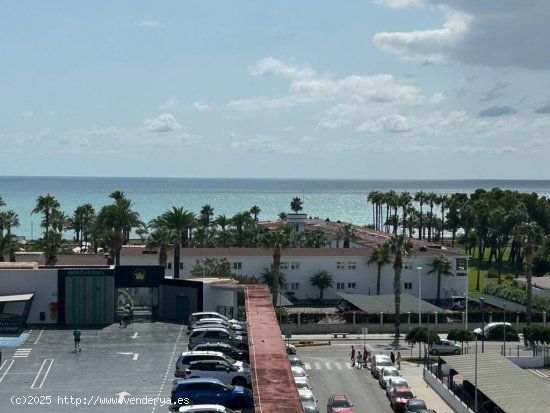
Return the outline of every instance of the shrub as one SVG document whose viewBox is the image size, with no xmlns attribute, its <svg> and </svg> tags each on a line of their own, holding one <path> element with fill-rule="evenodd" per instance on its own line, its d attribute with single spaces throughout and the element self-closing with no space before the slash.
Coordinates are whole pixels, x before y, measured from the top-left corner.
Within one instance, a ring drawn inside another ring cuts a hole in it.
<svg viewBox="0 0 550 413">
<path fill-rule="evenodd" d="M 503 341 L 503 325 L 497 325 L 490 329 L 487 333 L 486 341 Z M 515 330 L 510 326 L 506 326 L 506 342 L 519 342 L 519 336 Z"/>
</svg>

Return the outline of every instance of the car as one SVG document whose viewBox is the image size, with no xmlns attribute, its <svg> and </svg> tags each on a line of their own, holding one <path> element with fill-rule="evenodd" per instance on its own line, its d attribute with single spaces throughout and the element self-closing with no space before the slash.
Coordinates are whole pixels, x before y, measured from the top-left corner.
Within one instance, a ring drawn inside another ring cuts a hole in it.
<svg viewBox="0 0 550 413">
<path fill-rule="evenodd" d="M 210 351 L 188 351 L 181 353 L 176 362 L 174 376 L 178 378 L 184 378 L 186 369 L 191 362 L 201 360 L 218 360 L 225 361 L 233 365 L 238 368 L 242 367 L 245 368 L 250 369 L 250 365 L 244 362 L 235 360 L 228 356 L 220 352 Z"/>
<path fill-rule="evenodd" d="M 222 360 L 200 360 L 191 362 L 188 366 L 185 373 L 185 378 L 189 379 L 196 378 L 205 378 L 210 377 L 219 379 L 223 382 L 238 386 L 251 386 L 251 369 L 242 366 L 238 367 Z"/>
<path fill-rule="evenodd" d="M 316 406 L 303 406 L 304 412 L 305 413 L 320 413 L 319 408 Z"/>
<path fill-rule="evenodd" d="M 218 328 L 198 328 L 192 331 L 189 337 L 189 341 L 188 348 L 190 349 L 200 343 L 210 342 L 215 341 L 226 342 L 234 346 L 239 349 L 245 349 L 248 345 L 247 341 L 243 341 L 243 337 L 235 335 L 231 332 L 223 328 L 216 327 Z"/>
<path fill-rule="evenodd" d="M 508 327 L 512 327 L 512 324 L 507 322 L 506 323 L 500 322 L 492 322 L 494 323 L 490 323 L 486 324 L 483 330 L 481 328 L 477 328 L 473 330 L 473 331 L 476 335 L 477 333 L 478 339 L 481 339 L 485 336 L 486 337 L 488 333 L 493 327 L 505 324 Z"/>
<path fill-rule="evenodd" d="M 311 391 L 312 390 L 298 390 L 298 391 L 302 405 L 302 406 L 306 406 L 317 407 L 317 400 Z"/>
<path fill-rule="evenodd" d="M 289 362 L 291 366 L 297 366 L 304 367 L 304 363 L 299 356 L 295 355 L 288 355 Z"/>
<path fill-rule="evenodd" d="M 431 343 L 428 349 L 429 353 L 433 355 L 448 354 L 453 354 L 457 355 L 462 353 L 462 348 L 458 345 L 448 340 L 443 339 L 435 343 Z"/>
<path fill-rule="evenodd" d="M 237 320 L 233 319 L 229 319 L 229 318 L 217 312 L 209 311 L 205 312 L 200 312 L 192 313 L 189 317 L 187 323 L 188 329 L 199 320 L 203 318 L 218 318 L 228 322 L 238 323 L 244 327 L 246 327 L 246 322 L 241 322 Z"/>
<path fill-rule="evenodd" d="M 295 382 L 303 382 L 307 383 L 307 378 L 308 376 L 304 368 L 297 366 L 291 366 L 291 371 L 294 378 Z"/>
<path fill-rule="evenodd" d="M 245 330 L 240 329 L 236 329 L 231 326 L 227 326 L 223 324 L 215 323 L 203 323 L 199 324 L 194 324 L 191 326 L 191 330 L 186 333 L 189 335 L 195 330 L 199 328 L 222 328 L 226 330 L 231 334 L 240 336 L 247 337 L 247 331 Z"/>
<path fill-rule="evenodd" d="M 374 378 L 378 379 L 380 372 L 383 367 L 393 367 L 393 364 L 389 356 L 385 355 L 374 355 L 371 359 L 371 374 Z"/>
<path fill-rule="evenodd" d="M 295 382 L 296 386 L 298 390 L 312 390 L 312 389 L 306 381 L 302 381 L 300 382 Z"/>
<path fill-rule="evenodd" d="M 212 404 L 201 404 L 199 405 L 189 405 L 181 406 L 178 411 L 181 413 L 235 413 L 234 411 L 222 405 Z"/>
<path fill-rule="evenodd" d="M 249 352 L 245 349 L 238 349 L 230 344 L 222 342 L 209 342 L 205 343 L 201 343 L 192 348 L 192 351 L 217 351 L 222 353 L 236 360 L 242 361 L 249 362 Z"/>
<path fill-rule="evenodd" d="M 332 394 L 329 398 L 327 404 L 327 413 L 344 413 L 355 412 L 352 408 L 353 404 L 349 401 L 346 395 L 342 394 Z"/>
<path fill-rule="evenodd" d="M 403 411 L 406 404 L 407 400 L 415 398 L 410 388 L 409 387 L 405 387 L 399 386 L 401 387 L 394 387 L 390 393 L 390 405 L 394 411 Z"/>
<path fill-rule="evenodd" d="M 421 409 L 423 410 L 419 410 L 415 413 L 437 413 L 437 411 L 432 409 Z"/>
<path fill-rule="evenodd" d="M 286 350 L 288 355 L 295 355 L 296 353 L 296 347 L 293 345 L 288 343 L 284 343 L 286 344 Z"/>
<path fill-rule="evenodd" d="M 400 375 L 399 371 L 394 367 L 383 367 L 380 372 L 379 377 L 379 384 L 384 390 L 390 377 L 399 377 Z"/>
<path fill-rule="evenodd" d="M 398 376 L 394 377 L 390 377 L 386 385 L 386 397 L 390 398 L 388 397 L 390 393 L 394 387 L 410 387 L 407 382 L 406 379 L 401 376 Z"/>
<path fill-rule="evenodd" d="M 412 412 L 416 413 L 423 410 L 428 409 L 424 400 L 416 399 L 411 399 L 406 402 L 404 409 L 404 413 L 412 413 Z"/>
<path fill-rule="evenodd" d="M 254 408 L 253 392 L 249 389 L 241 386 L 235 386 L 221 382 L 220 380 L 211 378 L 200 378 L 198 379 L 178 379 L 174 380 L 171 394 L 171 402 L 175 405 L 211 404 L 219 404 L 234 409 Z"/>
</svg>

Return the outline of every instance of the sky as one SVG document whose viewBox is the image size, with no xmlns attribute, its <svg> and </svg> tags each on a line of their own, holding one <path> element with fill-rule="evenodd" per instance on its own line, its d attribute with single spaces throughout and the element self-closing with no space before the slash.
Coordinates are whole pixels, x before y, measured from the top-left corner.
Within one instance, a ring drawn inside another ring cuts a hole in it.
<svg viewBox="0 0 550 413">
<path fill-rule="evenodd" d="M 550 2 L 546 0 L 291 0 L 263 1 L 243 0 L 75 1 L 3 0 L 0 9 L 0 175 L 57 176 L 110 176 L 380 179 L 550 179 L 550 52 Z"/>
</svg>

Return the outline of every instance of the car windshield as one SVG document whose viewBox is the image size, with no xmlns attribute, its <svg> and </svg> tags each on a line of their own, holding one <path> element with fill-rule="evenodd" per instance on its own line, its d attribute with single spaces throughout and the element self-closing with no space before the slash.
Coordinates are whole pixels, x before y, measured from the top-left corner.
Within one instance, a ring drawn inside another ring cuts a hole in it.
<svg viewBox="0 0 550 413">
<path fill-rule="evenodd" d="M 401 392 L 396 392 L 396 397 L 401 398 L 409 399 L 413 398 L 413 395 L 411 391 L 399 391 Z"/>
<path fill-rule="evenodd" d="M 422 401 L 420 400 L 416 401 L 417 400 L 409 402 L 407 409 L 409 411 L 419 411 L 427 408 L 426 404 Z"/>
<path fill-rule="evenodd" d="M 309 389 L 309 384 L 305 382 L 299 382 L 295 384 L 298 390 L 304 389 L 307 390 Z"/>
<path fill-rule="evenodd" d="M 334 399 L 332 403 L 332 406 L 335 407 L 351 407 L 347 399 Z"/>
<path fill-rule="evenodd" d="M 386 370 L 385 368 L 384 372 L 384 376 L 390 376 L 390 377 L 394 376 L 399 376 L 399 372 L 396 370 L 392 370 L 394 369 Z"/>
<path fill-rule="evenodd" d="M 378 362 L 377 361 L 377 366 L 383 367 L 392 366 L 392 364 L 391 360 L 385 360 L 385 359 Z"/>
<path fill-rule="evenodd" d="M 306 377 L 306 375 L 305 370 L 301 369 L 293 369 L 292 372 L 294 377 Z"/>
<path fill-rule="evenodd" d="M 306 392 L 308 393 L 303 393 L 300 395 L 302 403 L 303 402 L 314 402 L 315 400 L 315 399 L 312 393 Z"/>
</svg>

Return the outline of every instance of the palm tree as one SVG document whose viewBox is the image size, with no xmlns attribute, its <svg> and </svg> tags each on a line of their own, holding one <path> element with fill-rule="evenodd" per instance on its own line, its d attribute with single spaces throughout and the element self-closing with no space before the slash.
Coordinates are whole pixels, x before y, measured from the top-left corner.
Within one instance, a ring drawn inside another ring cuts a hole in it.
<svg viewBox="0 0 550 413">
<path fill-rule="evenodd" d="M 282 221 L 286 221 L 287 219 L 287 213 L 285 212 L 281 212 L 278 214 L 278 218 Z"/>
<path fill-rule="evenodd" d="M 526 321 L 527 325 L 530 325 L 532 312 L 532 284 L 533 262 L 534 249 L 537 243 L 540 243 L 543 237 L 543 229 L 534 221 L 523 223 L 516 226 L 514 233 L 516 239 L 524 246 L 526 266 L 525 274 L 526 280 Z"/>
<path fill-rule="evenodd" d="M 391 263 L 390 254 L 387 244 L 382 244 L 377 246 L 373 249 L 371 254 L 367 260 L 367 265 L 376 264 L 377 266 L 377 273 L 376 294 L 380 296 L 381 284 L 381 275 L 382 267 Z"/>
<path fill-rule="evenodd" d="M 443 275 L 447 276 L 450 275 L 454 275 L 452 271 L 452 263 L 444 254 L 440 254 L 433 257 L 430 263 L 426 264 L 432 269 L 427 273 L 430 274 L 437 273 L 437 281 L 436 300 L 440 302 L 441 282 L 441 276 Z"/>
<path fill-rule="evenodd" d="M 262 244 L 264 248 L 268 248 L 272 250 L 273 256 L 272 268 L 274 272 L 273 292 L 273 306 L 277 307 L 278 292 L 279 288 L 280 266 L 281 257 L 282 251 L 288 248 L 290 244 L 290 241 L 287 233 L 283 229 L 280 228 L 273 230 L 266 233 L 262 240 Z"/>
<path fill-rule="evenodd" d="M 291 202 L 290 205 L 291 210 L 296 214 L 302 210 L 303 208 L 303 201 L 298 197 L 294 197 Z"/>
<path fill-rule="evenodd" d="M 411 195 L 407 192 L 406 191 L 402 193 L 401 193 L 398 198 L 398 203 L 399 205 L 402 209 L 403 214 L 402 215 L 402 234 L 404 235 L 406 234 L 407 220 L 407 216 L 408 208 L 410 205 L 412 199 L 413 199 Z"/>
<path fill-rule="evenodd" d="M 217 234 L 219 242 L 221 242 L 221 246 L 224 248 L 229 247 L 231 239 L 231 234 L 227 228 L 232 221 L 223 214 L 218 216 L 215 220 L 215 224 L 221 228 Z"/>
<path fill-rule="evenodd" d="M 253 216 L 254 221 L 257 222 L 258 220 L 258 215 L 260 214 L 261 210 L 259 206 L 255 205 L 251 207 L 250 212 Z"/>
<path fill-rule="evenodd" d="M 51 210 L 50 220 L 51 228 L 62 234 L 69 225 L 70 221 L 70 217 L 62 211 L 58 209 Z"/>
<path fill-rule="evenodd" d="M 401 274 L 403 266 L 403 256 L 414 255 L 414 249 L 411 241 L 402 235 L 393 234 L 390 239 L 386 243 L 387 247 L 393 257 L 394 281 L 395 320 L 395 335 L 394 342 L 399 345 L 400 331 L 400 312 L 401 290 Z"/>
<path fill-rule="evenodd" d="M 36 201 L 36 205 L 30 214 L 43 213 L 44 215 L 43 226 L 45 229 L 44 234 L 47 234 L 50 228 L 50 218 L 52 211 L 59 208 L 60 204 L 55 197 L 48 193 L 48 194 L 39 196 Z"/>
<path fill-rule="evenodd" d="M 345 224 L 339 228 L 339 238 L 344 240 L 343 241 L 343 248 L 350 248 L 350 242 L 356 241 L 358 238 L 357 234 L 356 234 L 352 225 L 348 223 Z"/>
<path fill-rule="evenodd" d="M 321 248 L 330 243 L 329 237 L 322 228 L 316 228 L 307 234 L 307 245 L 316 248 Z"/>
<path fill-rule="evenodd" d="M 320 301 L 323 301 L 324 289 L 333 287 L 333 276 L 325 270 L 320 270 L 314 274 L 310 277 L 310 281 L 313 286 L 319 288 L 320 292 L 320 296 L 319 297 Z"/>
<path fill-rule="evenodd" d="M 179 278 L 180 264 L 180 247 L 184 244 L 187 239 L 187 232 L 194 226 L 194 214 L 188 211 L 183 209 L 183 207 L 172 207 L 172 210 L 168 210 L 161 216 L 160 220 L 163 226 L 170 231 L 172 242 L 174 261 L 174 278 Z"/>
<path fill-rule="evenodd" d="M 414 197 L 414 201 L 418 202 L 420 207 L 419 220 L 419 230 L 418 239 L 422 239 L 423 237 L 423 205 L 427 199 L 427 195 L 424 191 L 420 191 L 416 193 Z"/>
<path fill-rule="evenodd" d="M 445 244 L 444 243 L 445 218 L 445 211 L 449 206 L 450 199 L 447 195 L 443 194 L 437 197 L 437 204 L 441 206 L 441 245 Z"/>
<path fill-rule="evenodd" d="M 0 196 L 0 207 L 3 206 L 7 205 L 6 204 L 1 195 Z"/>
<path fill-rule="evenodd" d="M 432 242 L 432 238 L 433 216 L 433 208 L 435 203 L 437 199 L 437 194 L 433 192 L 431 192 L 426 196 L 426 200 L 428 203 L 430 208 L 430 212 L 428 216 L 429 221 L 428 226 L 428 242 Z"/>
<path fill-rule="evenodd" d="M 252 220 L 248 211 L 237 213 L 230 219 L 232 224 L 235 228 L 237 232 L 237 247 L 242 248 L 244 239 L 244 232 L 246 225 Z"/>
<path fill-rule="evenodd" d="M 46 266 L 54 266 L 57 262 L 57 253 L 59 249 L 64 243 L 61 233 L 54 230 L 49 230 L 44 236 L 42 241 L 45 249 L 46 261 Z"/>
<path fill-rule="evenodd" d="M 172 244 L 172 235 L 168 228 L 164 227 L 160 227 L 151 232 L 148 239 L 146 244 L 148 248 L 158 248 L 159 254 L 158 259 L 159 265 L 166 266 L 167 262 L 167 252 L 169 248 Z"/>
<path fill-rule="evenodd" d="M 11 228 L 15 228 L 20 226 L 20 221 L 18 215 L 15 211 L 12 210 L 0 211 L 0 231 L 5 229 L 8 237 L 11 237 Z"/>
<path fill-rule="evenodd" d="M 273 288 L 275 276 L 275 272 L 272 267 L 268 267 L 263 270 L 260 280 L 267 285 L 272 293 L 273 293 Z M 283 272 L 279 271 L 278 284 L 280 289 L 283 286 L 286 281 L 285 275 Z"/>
</svg>

